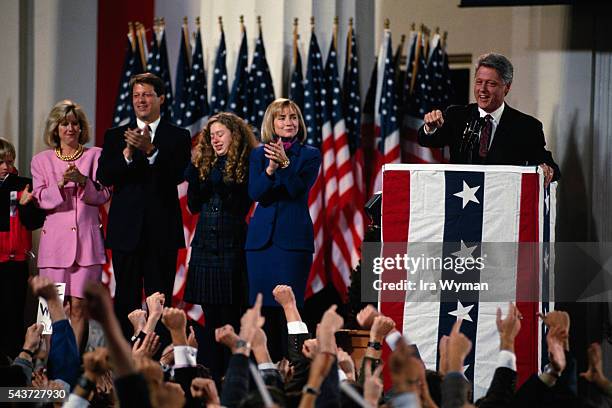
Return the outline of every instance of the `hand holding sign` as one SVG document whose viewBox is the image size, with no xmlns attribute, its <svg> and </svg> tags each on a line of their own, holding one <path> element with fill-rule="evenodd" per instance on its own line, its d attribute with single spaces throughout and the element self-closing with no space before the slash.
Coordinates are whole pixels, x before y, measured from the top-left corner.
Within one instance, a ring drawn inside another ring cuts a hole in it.
<svg viewBox="0 0 612 408">
<path fill-rule="evenodd" d="M 42 276 L 35 276 L 29 281 L 34 295 L 39 296 L 37 323 L 44 325 L 43 334 L 52 334 L 51 326 L 53 322 L 65 319 L 66 317 L 62 305 L 64 297 L 65 287 L 65 283 L 55 283 L 49 278 Z"/>
</svg>

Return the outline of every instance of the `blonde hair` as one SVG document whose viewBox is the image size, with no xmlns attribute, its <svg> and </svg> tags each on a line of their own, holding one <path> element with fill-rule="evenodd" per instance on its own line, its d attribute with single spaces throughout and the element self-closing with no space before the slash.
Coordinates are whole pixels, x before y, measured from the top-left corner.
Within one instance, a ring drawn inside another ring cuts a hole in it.
<svg viewBox="0 0 612 408">
<path fill-rule="evenodd" d="M 298 115 L 299 127 L 298 132 L 296 137 L 299 142 L 303 142 L 306 138 L 306 126 L 300 109 L 296 103 L 291 100 L 283 98 L 278 98 L 271 103 L 267 108 L 262 122 L 261 135 L 262 142 L 267 143 L 272 142 L 274 138 L 274 120 L 286 107 L 292 110 Z"/>
<path fill-rule="evenodd" d="M 248 181 L 248 174 L 249 158 L 251 151 L 258 144 L 252 130 L 246 122 L 234 113 L 226 112 L 219 112 L 211 117 L 198 136 L 198 142 L 194 149 L 193 165 L 199 170 L 200 179 L 204 180 L 208 177 L 218 158 L 213 149 L 211 142 L 211 126 L 215 123 L 219 123 L 224 126 L 230 131 L 232 138 L 228 149 L 224 175 L 224 182 L 241 184 Z"/>
<path fill-rule="evenodd" d="M 14 161 L 16 158 L 16 152 L 14 147 L 12 143 L 11 143 L 6 139 L 0 137 L 0 161 L 6 161 L 8 157 L 9 158 Z"/>
<path fill-rule="evenodd" d="M 70 100 L 66 99 L 59 102 L 53 107 L 48 116 L 46 122 L 44 134 L 44 141 L 47 146 L 55 148 L 60 146 L 60 142 L 58 130 L 59 125 L 71 114 L 73 114 L 77 120 L 80 126 L 79 143 L 84 144 L 88 142 L 90 134 L 87 116 L 81 106 Z"/>
</svg>

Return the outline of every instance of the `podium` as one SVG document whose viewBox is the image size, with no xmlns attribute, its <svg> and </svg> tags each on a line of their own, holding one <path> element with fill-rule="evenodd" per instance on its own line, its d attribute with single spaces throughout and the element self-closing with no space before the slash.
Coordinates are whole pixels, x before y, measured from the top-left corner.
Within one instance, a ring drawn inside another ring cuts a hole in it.
<svg viewBox="0 0 612 408">
<path fill-rule="evenodd" d="M 393 281 L 406 283 L 379 292 L 379 310 L 394 320 L 398 329 L 417 347 L 427 369 L 438 369 L 438 342 L 442 335 L 448 335 L 454 322 L 459 318 L 463 319 L 461 331 L 472 341 L 472 350 L 465 360 L 464 374 L 474 387 L 474 401 L 485 394 L 497 365 L 499 338 L 495 321 L 498 306 L 505 316 L 509 301 L 516 302 L 523 316 L 521 331 L 516 340 L 517 371 L 519 385 L 544 366 L 546 355 L 543 326 L 536 316 L 537 312 L 546 313 L 555 306 L 547 301 L 553 286 L 550 245 L 554 241 L 556 182 L 544 188 L 543 176 L 537 167 L 456 165 L 430 165 L 392 164 L 383 166 L 382 213 L 381 219 L 382 239 L 381 259 L 395 258 L 399 254 L 403 264 L 389 262 L 381 276 L 383 282 Z"/>
</svg>

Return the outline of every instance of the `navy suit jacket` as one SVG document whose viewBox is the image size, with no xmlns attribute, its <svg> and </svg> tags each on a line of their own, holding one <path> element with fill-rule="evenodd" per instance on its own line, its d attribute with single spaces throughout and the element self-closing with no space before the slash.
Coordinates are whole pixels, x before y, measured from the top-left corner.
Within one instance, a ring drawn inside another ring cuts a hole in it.
<svg viewBox="0 0 612 408">
<path fill-rule="evenodd" d="M 107 248 L 133 252 L 146 238 L 155 247 L 161 250 L 181 248 L 185 246 L 182 219 L 178 196 L 177 187 L 184 179 L 184 172 L 190 160 L 191 144 L 189 132 L 162 120 L 157 127 L 153 143 L 159 149 L 155 162 L 151 165 L 141 151 L 135 151 L 132 162 L 128 165 L 122 153 L 126 145 L 124 133 L 128 127 L 135 128 L 135 123 L 110 129 L 105 133 L 103 150 L 98 163 L 97 180 L 104 185 L 113 187 L 113 194 L 109 213 L 106 243 Z"/>
<path fill-rule="evenodd" d="M 273 242 L 280 247 L 287 250 L 298 250 L 314 252 L 314 240 L 313 227 L 308 208 L 308 196 L 317 176 L 321 162 L 321 156 L 318 149 L 297 142 L 286 152 L 291 164 L 285 169 L 279 167 L 271 178 L 265 171 L 269 161 L 264 155 L 264 147 L 260 146 L 252 151 L 250 158 L 249 181 L 249 195 L 258 205 L 249 224 L 245 248 L 247 250 L 257 250 L 266 246 L 269 242 Z"/>
<path fill-rule="evenodd" d="M 559 180 L 561 173 L 558 166 L 554 161 L 550 152 L 545 149 L 545 139 L 541 122 L 535 118 L 519 111 L 511 107 L 506 103 L 487 155 L 480 164 L 530 166 L 545 163 L 554 169 L 554 175 L 553 180 Z M 477 105 L 473 103 L 466 106 L 450 106 L 444 113 L 444 125 L 431 135 L 426 134 L 422 125 L 418 132 L 418 143 L 427 147 L 440 147 L 449 146 L 451 163 L 458 164 L 467 164 L 466 154 L 460 151 L 463 134 L 467 122 L 479 115 Z"/>
</svg>

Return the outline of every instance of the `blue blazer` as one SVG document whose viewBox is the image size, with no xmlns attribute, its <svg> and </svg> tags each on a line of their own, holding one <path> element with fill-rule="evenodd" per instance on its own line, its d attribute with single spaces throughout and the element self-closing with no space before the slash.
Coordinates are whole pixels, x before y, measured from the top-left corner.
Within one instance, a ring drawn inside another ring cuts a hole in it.
<svg viewBox="0 0 612 408">
<path fill-rule="evenodd" d="M 269 161 L 264 154 L 264 147 L 260 146 L 252 151 L 250 157 L 249 182 L 248 191 L 250 196 L 258 205 L 249 224 L 245 246 L 245 250 L 257 250 L 263 248 L 271 241 L 279 247 L 288 250 L 297 250 L 314 252 L 314 240 L 313 227 L 308 208 L 308 200 L 309 192 L 317 177 L 321 161 L 321 156 L 318 149 L 297 142 L 286 152 L 291 164 L 285 169 L 279 168 L 271 178 L 265 171 Z"/>
</svg>

